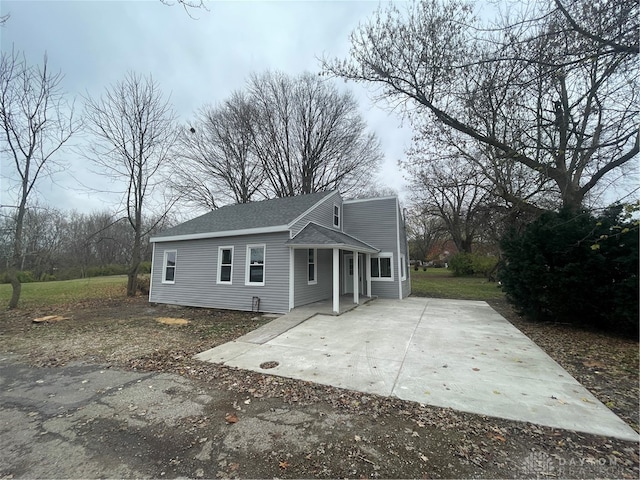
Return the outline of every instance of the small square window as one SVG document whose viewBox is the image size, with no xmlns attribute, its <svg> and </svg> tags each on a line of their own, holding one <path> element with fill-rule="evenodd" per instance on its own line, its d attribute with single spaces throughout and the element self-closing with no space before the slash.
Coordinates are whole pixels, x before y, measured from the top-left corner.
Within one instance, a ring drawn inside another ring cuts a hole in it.
<svg viewBox="0 0 640 480">
<path fill-rule="evenodd" d="M 372 280 L 385 280 L 389 281 L 393 280 L 392 253 L 383 253 L 376 257 L 371 257 L 371 276 Z"/>
</svg>

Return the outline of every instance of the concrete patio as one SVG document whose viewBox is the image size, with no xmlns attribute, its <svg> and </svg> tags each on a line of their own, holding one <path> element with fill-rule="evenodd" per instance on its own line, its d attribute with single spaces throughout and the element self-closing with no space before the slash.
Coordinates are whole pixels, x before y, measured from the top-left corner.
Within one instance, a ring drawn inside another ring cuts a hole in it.
<svg viewBox="0 0 640 480">
<path fill-rule="evenodd" d="M 319 314 L 321 304 L 295 310 L 240 338 L 197 355 L 198 359 L 245 369 L 324 384 L 474 413 L 588 433 L 638 441 L 638 434 L 604 405 L 536 345 L 484 302 L 419 298 L 401 300 L 375 300 L 339 316 Z M 266 362 L 277 362 L 277 367 L 266 369 L 259 366 Z"/>
</svg>

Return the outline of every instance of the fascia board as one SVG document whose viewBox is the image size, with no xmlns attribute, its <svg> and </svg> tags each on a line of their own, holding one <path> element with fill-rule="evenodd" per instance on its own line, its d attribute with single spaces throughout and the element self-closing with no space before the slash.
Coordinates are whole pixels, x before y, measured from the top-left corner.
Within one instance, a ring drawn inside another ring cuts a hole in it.
<svg viewBox="0 0 640 480">
<path fill-rule="evenodd" d="M 219 238 L 235 236 L 253 235 L 270 233 L 287 232 L 289 231 L 289 225 L 280 225 L 276 226 L 250 229 L 233 230 L 216 232 L 209 232 L 194 234 L 177 235 L 164 237 L 152 237 L 149 242 L 154 243 L 178 241 L 195 240 L 213 238 Z"/>
</svg>

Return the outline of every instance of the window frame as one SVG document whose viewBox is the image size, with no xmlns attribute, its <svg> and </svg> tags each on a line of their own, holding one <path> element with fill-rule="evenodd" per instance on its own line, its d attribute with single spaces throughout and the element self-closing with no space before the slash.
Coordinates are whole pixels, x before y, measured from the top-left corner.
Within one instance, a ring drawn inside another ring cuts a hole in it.
<svg viewBox="0 0 640 480">
<path fill-rule="evenodd" d="M 245 279 L 245 285 L 250 286 L 264 286 L 266 277 L 266 244 L 249 244 L 246 246 Z M 262 282 L 252 282 L 250 277 L 251 259 L 251 249 L 262 248 L 263 252 L 262 264 Z"/>
<path fill-rule="evenodd" d="M 313 248 L 309 248 L 311 249 L 306 249 L 307 253 L 307 281 L 308 285 L 315 285 L 318 283 L 317 276 L 318 271 L 317 264 L 317 249 Z M 313 280 L 309 278 L 311 270 L 310 269 L 313 265 Z M 313 262 L 311 261 L 313 256 Z"/>
<path fill-rule="evenodd" d="M 177 265 L 177 249 L 172 249 L 170 250 L 165 250 L 163 255 L 162 284 L 175 284 Z M 167 279 L 167 274 L 168 268 L 173 268 L 173 278 L 170 280 Z M 173 266 L 168 266 L 168 260 L 169 254 L 174 254 Z"/>
<path fill-rule="evenodd" d="M 341 210 L 340 205 L 334 203 L 333 208 L 333 227 L 338 228 L 342 227 L 341 226 Z"/>
<path fill-rule="evenodd" d="M 218 246 L 218 256 L 217 277 L 216 284 L 223 284 L 231 285 L 233 281 L 233 264 L 235 252 L 233 246 Z M 230 269 L 229 281 L 222 280 L 222 267 L 229 265 Z M 223 250 L 231 250 L 231 262 L 228 264 L 223 264 Z"/>
<path fill-rule="evenodd" d="M 407 272 L 406 257 L 403 253 L 400 257 L 400 270 L 401 280 L 403 281 L 407 280 Z"/>
<path fill-rule="evenodd" d="M 374 281 L 394 281 L 394 271 L 393 252 L 382 252 L 376 255 L 372 255 L 370 260 L 371 280 Z M 381 266 L 380 259 L 389 259 L 390 277 L 381 276 Z M 377 264 L 377 276 L 373 276 L 376 271 L 373 264 L 374 260 Z"/>
</svg>

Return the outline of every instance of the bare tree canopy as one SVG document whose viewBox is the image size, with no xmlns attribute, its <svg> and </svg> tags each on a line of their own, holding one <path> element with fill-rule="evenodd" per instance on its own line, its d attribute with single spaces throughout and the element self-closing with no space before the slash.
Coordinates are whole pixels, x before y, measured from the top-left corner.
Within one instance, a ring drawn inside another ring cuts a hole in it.
<svg viewBox="0 0 640 480">
<path fill-rule="evenodd" d="M 332 74 L 379 86 L 382 98 L 405 107 L 415 120 L 434 123 L 459 132 L 483 148 L 486 159 L 515 163 L 526 167 L 541 185 L 552 181 L 561 205 L 571 209 L 580 209 L 587 194 L 612 177 L 611 172 L 630 168 L 639 148 L 638 117 L 638 3 L 634 0 L 591 2 L 584 0 L 542 3 L 538 13 L 526 8 L 519 18 L 504 18 L 499 25 L 489 28 L 475 20 L 470 4 L 458 1 L 425 0 L 407 5 L 402 11 L 393 5 L 378 10 L 374 17 L 352 32 L 350 59 L 323 62 L 325 69 Z"/>
<path fill-rule="evenodd" d="M 357 103 L 352 94 L 339 92 L 335 86 L 309 73 L 294 77 L 279 73 L 268 72 L 261 75 L 253 75 L 249 82 L 249 92 L 258 109 L 259 114 L 255 132 L 255 148 L 263 164 L 270 191 L 266 194 L 280 197 L 311 193 L 331 189 L 337 189 L 346 194 L 367 187 L 381 160 L 379 143 L 374 134 L 366 133 L 366 124 L 358 112 Z"/>
<path fill-rule="evenodd" d="M 138 271 L 141 260 L 142 239 L 144 235 L 143 214 L 149 207 L 150 200 L 154 193 L 162 188 L 164 169 L 169 163 L 176 140 L 175 115 L 168 99 L 165 99 L 157 83 L 152 78 L 130 73 L 123 80 L 107 88 L 103 96 L 98 99 L 86 98 L 85 115 L 88 130 L 99 140 L 91 145 L 88 157 L 104 174 L 125 185 L 124 198 L 127 219 L 134 233 L 128 282 L 127 294 L 133 296 L 136 292 Z"/>
<path fill-rule="evenodd" d="M 68 104 L 60 85 L 62 78 L 62 73 L 53 73 L 49 70 L 46 55 L 41 66 L 36 67 L 28 65 L 24 56 L 13 51 L 9 53 L 3 53 L 0 62 L 0 116 L 2 140 L 2 155 L 8 157 L 15 168 L 3 173 L 3 181 L 11 184 L 15 182 L 16 192 L 16 212 L 13 235 L 12 260 L 9 271 L 12 287 L 12 295 L 8 308 L 16 308 L 20 297 L 21 285 L 16 275 L 23 253 L 23 227 L 29 201 L 41 177 L 52 175 L 63 168 L 56 155 L 80 126 L 74 118 L 73 105 Z"/>
<path fill-rule="evenodd" d="M 196 115 L 191 127 L 186 128 L 181 132 L 180 141 L 182 156 L 176 166 L 174 185 L 183 195 L 184 199 L 208 209 L 214 209 L 225 203 L 249 203 L 264 181 L 262 173 L 262 166 L 256 155 L 253 145 L 254 130 L 257 120 L 257 111 L 245 92 L 237 92 L 217 107 L 203 107 Z"/>
<path fill-rule="evenodd" d="M 356 195 L 372 186 L 382 158 L 379 143 L 374 134 L 369 133 L 352 94 L 339 92 L 331 83 L 308 73 L 293 77 L 276 71 L 250 77 L 247 89 L 235 93 L 219 106 L 202 108 L 190 126 L 184 130 L 181 142 L 183 148 L 178 167 L 176 186 L 188 199 L 206 208 L 214 208 L 227 202 L 243 203 L 258 198 L 284 197 L 336 189 L 347 195 Z"/>
</svg>

